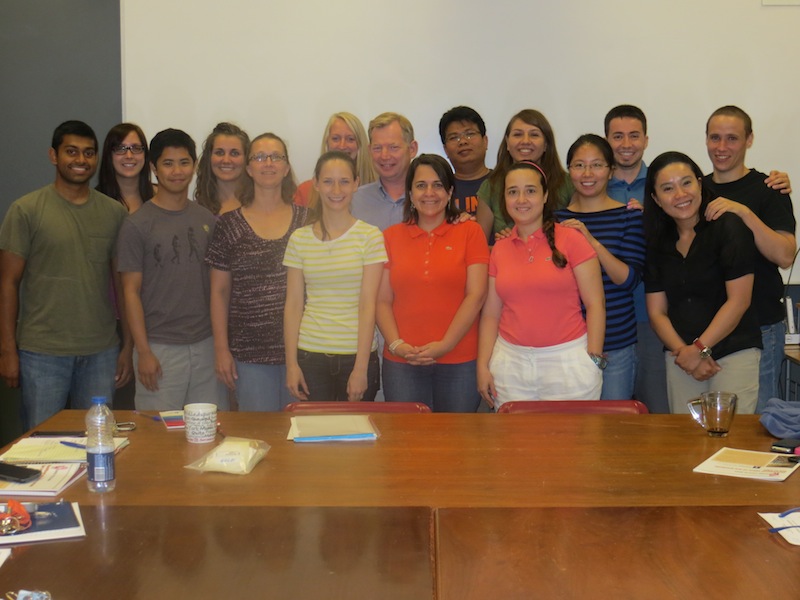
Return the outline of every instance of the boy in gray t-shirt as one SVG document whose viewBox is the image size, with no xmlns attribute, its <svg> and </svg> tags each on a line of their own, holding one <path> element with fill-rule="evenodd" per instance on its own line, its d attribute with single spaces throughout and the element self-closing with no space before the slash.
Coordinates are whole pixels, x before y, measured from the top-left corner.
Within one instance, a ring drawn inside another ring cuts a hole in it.
<svg viewBox="0 0 800 600">
<path fill-rule="evenodd" d="M 150 151 L 152 165 L 159 185 L 156 195 L 124 223 L 119 235 L 118 268 L 121 273 L 126 307 L 135 348 L 134 365 L 137 375 L 135 406 L 141 410 L 176 410 L 191 402 L 210 402 L 222 409 L 228 409 L 225 387 L 215 376 L 213 342 L 209 309 L 209 278 L 204 259 L 215 221 L 211 212 L 188 200 L 188 188 L 193 176 L 196 154 L 194 142 L 185 132 L 167 128 L 152 139 Z"/>
</svg>

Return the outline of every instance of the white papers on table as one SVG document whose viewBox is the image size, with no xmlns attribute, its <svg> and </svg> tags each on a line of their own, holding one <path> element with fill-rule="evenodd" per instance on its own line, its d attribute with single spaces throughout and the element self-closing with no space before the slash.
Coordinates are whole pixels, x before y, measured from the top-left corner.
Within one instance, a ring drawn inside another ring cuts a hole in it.
<svg viewBox="0 0 800 600">
<path fill-rule="evenodd" d="M 20 464 L 43 463 L 55 463 L 86 462 L 86 448 L 78 448 L 61 444 L 62 441 L 85 446 L 87 439 L 74 437 L 29 437 L 18 440 L 7 452 L 0 456 L 0 461 Z M 114 437 L 115 453 L 130 443 L 128 438 L 122 437 Z"/>
<path fill-rule="evenodd" d="M 800 465 L 800 463 L 789 462 L 789 455 L 785 455 L 768 452 L 761 452 L 726 448 L 721 449 L 694 469 L 693 472 L 771 481 L 785 481 Z"/>
<path fill-rule="evenodd" d="M 346 414 L 348 415 L 304 415 L 291 417 L 291 422 L 287 439 L 297 442 L 353 441 L 374 440 L 378 437 L 378 432 L 368 415 Z"/>
<path fill-rule="evenodd" d="M 782 518 L 780 513 L 757 513 L 772 527 L 778 528 L 790 526 L 791 528 L 781 530 L 777 532 L 788 542 L 794 545 L 800 546 L 800 513 L 791 513 Z"/>
</svg>

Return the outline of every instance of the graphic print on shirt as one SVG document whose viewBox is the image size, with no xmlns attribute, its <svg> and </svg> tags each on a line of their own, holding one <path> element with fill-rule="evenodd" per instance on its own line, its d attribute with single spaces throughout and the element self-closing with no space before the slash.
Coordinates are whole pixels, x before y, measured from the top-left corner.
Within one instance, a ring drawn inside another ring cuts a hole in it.
<svg viewBox="0 0 800 600">
<path fill-rule="evenodd" d="M 195 261 L 199 262 L 201 260 L 198 247 L 198 244 L 193 227 L 189 227 L 187 234 L 190 250 L 189 259 L 191 263 L 193 256 Z"/>
<path fill-rule="evenodd" d="M 172 264 L 181 264 L 180 257 L 180 241 L 178 235 L 174 235 L 172 240 L 173 256 L 171 260 Z"/>
</svg>

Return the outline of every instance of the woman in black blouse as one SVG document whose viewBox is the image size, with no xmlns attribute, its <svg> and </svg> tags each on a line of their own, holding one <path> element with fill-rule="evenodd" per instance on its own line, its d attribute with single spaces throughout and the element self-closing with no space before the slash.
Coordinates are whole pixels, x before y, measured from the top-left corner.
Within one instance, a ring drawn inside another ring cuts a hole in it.
<svg viewBox="0 0 800 600">
<path fill-rule="evenodd" d="M 707 221 L 703 214 L 710 198 L 702 189 L 700 168 L 687 156 L 677 152 L 667 152 L 657 157 L 649 167 L 646 180 L 644 220 L 648 248 L 645 279 L 647 307 L 652 327 L 665 345 L 669 402 L 673 413 L 688 413 L 686 402 L 703 392 L 713 390 L 733 392 L 739 396 L 738 412 L 754 413 L 758 391 L 758 366 L 761 344 L 761 337 L 754 310 L 750 308 L 756 250 L 751 232 L 736 215 L 725 213 L 713 221 Z"/>
</svg>

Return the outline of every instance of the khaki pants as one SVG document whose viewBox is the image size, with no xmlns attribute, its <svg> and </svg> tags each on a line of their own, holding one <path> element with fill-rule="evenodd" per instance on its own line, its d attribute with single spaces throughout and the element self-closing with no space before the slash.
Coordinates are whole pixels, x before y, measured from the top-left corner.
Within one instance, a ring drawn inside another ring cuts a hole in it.
<svg viewBox="0 0 800 600">
<path fill-rule="evenodd" d="M 722 370 L 710 379 L 702 382 L 694 379 L 675 364 L 674 359 L 669 352 L 665 352 L 667 388 L 671 412 L 675 414 L 688 414 L 687 402 L 698 397 L 702 392 L 717 391 L 731 392 L 737 394 L 737 414 L 753 414 L 757 403 L 758 393 L 760 349 L 750 348 L 731 354 L 717 361 Z"/>
</svg>

